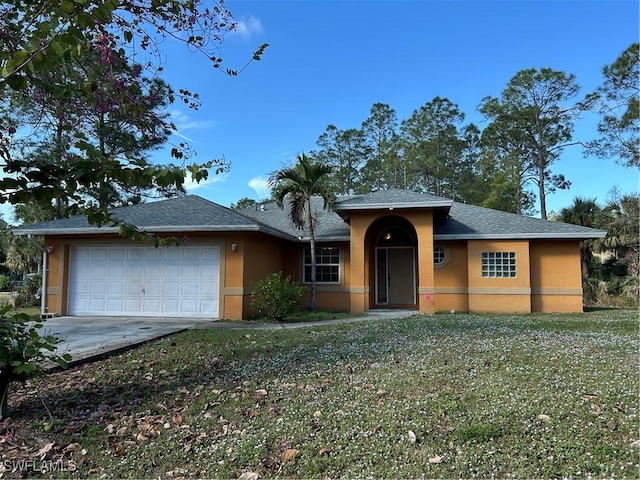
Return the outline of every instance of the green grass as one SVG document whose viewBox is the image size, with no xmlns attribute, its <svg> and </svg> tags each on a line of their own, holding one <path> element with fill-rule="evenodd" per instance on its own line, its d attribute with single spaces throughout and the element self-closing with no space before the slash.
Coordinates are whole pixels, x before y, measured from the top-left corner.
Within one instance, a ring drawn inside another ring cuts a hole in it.
<svg viewBox="0 0 640 480">
<path fill-rule="evenodd" d="M 307 310 L 303 310 L 290 315 L 284 319 L 283 319 L 281 323 L 295 323 L 312 322 L 351 318 L 354 316 L 348 312 L 328 311 L 316 310 L 312 312 Z M 245 321 L 244 323 L 277 323 L 276 320 L 268 318 L 258 318 L 254 320 Z"/>
<path fill-rule="evenodd" d="M 44 457 L 56 461 L 73 461 L 75 470 L 56 472 L 57 477 L 88 478 L 237 478 L 247 471 L 266 478 L 637 478 L 639 473 L 638 420 L 638 311 L 600 310 L 577 315 L 499 315 L 445 314 L 281 330 L 191 330 L 114 357 L 28 382 L 9 401 L 17 415 L 0 429 L 5 445 L 24 445 L 1 454 L 4 462 L 14 454 L 31 459 L 48 443 L 56 442 Z M 298 450 L 292 458 L 284 462 L 284 451 Z M 55 425 L 50 431 L 43 431 L 43 423 Z"/>
<path fill-rule="evenodd" d="M 35 305 L 33 306 L 22 306 L 15 309 L 15 313 L 25 313 L 32 316 L 39 316 L 41 312 L 40 305 Z M 10 302 L 10 292 L 0 292 L 0 305 L 5 304 Z"/>
</svg>

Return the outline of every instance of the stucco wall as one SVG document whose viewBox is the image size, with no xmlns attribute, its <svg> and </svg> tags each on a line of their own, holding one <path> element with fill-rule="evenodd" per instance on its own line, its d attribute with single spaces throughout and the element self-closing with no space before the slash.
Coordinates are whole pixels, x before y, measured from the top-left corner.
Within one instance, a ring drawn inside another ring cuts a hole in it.
<svg viewBox="0 0 640 480">
<path fill-rule="evenodd" d="M 548 312 L 582 312 L 582 295 L 579 242 L 575 240 L 504 240 L 497 241 L 481 240 L 436 242 L 449 248 L 450 260 L 443 268 L 433 268 L 433 224 L 431 212 L 414 210 L 396 211 L 356 211 L 351 217 L 351 243 L 330 243 L 341 248 L 340 284 L 317 285 L 316 306 L 321 309 L 361 313 L 373 307 L 373 254 L 376 242 L 368 232 L 371 226 L 378 218 L 391 215 L 404 218 L 414 226 L 417 239 L 417 307 L 422 314 L 449 310 L 481 312 L 524 313 L 533 311 Z M 196 243 L 215 243 L 221 246 L 221 270 L 220 317 L 230 319 L 247 318 L 254 314 L 250 306 L 250 284 L 280 270 L 296 281 L 301 281 L 303 245 L 256 232 L 213 234 L 208 233 L 190 234 L 190 241 Z M 116 235 L 102 235 L 83 240 L 73 236 L 45 237 L 45 245 L 52 248 L 48 257 L 46 298 L 47 314 L 67 314 L 69 246 L 111 243 L 133 243 Z M 517 274 L 515 278 L 483 278 L 481 272 L 481 254 L 487 252 L 516 252 Z M 432 294 L 428 301 L 424 292 Z M 231 249 L 235 242 L 237 250 Z"/>
<path fill-rule="evenodd" d="M 580 254 L 580 246 L 578 240 L 550 240 L 548 241 L 532 241 L 530 246 L 531 262 L 532 312 L 583 312 L 582 284 Z"/>
<path fill-rule="evenodd" d="M 350 251 L 348 242 L 318 242 L 315 246 L 320 247 L 324 246 L 337 247 L 340 249 L 340 282 L 336 284 L 326 284 L 318 283 L 316 286 L 316 309 L 332 311 L 349 311 L 350 307 L 350 296 L 349 292 L 350 272 Z M 304 248 L 308 247 L 309 243 L 285 243 L 283 255 L 283 274 L 289 276 L 296 282 L 303 283 L 303 256 Z M 307 307 L 310 301 L 309 284 L 304 284 L 307 290 L 302 303 L 304 309 Z"/>
<path fill-rule="evenodd" d="M 350 308 L 353 313 L 361 313 L 375 306 L 374 292 L 373 253 L 375 246 L 374 232 L 370 230 L 376 220 L 391 216 L 406 219 L 413 226 L 417 240 L 416 290 L 417 309 L 423 313 L 431 313 L 435 311 L 433 302 L 427 301 L 423 294 L 433 288 L 434 283 L 433 260 L 433 216 L 431 210 L 404 209 L 384 210 L 368 210 L 352 212 L 350 218 L 350 230 L 351 242 L 350 249 L 351 273 L 350 282 Z"/>
<path fill-rule="evenodd" d="M 54 315 L 60 313 L 62 306 L 60 301 L 62 288 L 62 278 L 61 265 L 64 258 L 64 252 L 61 248 L 59 239 L 45 239 L 44 247 L 50 250 L 47 260 L 46 283 L 46 302 L 45 313 Z"/>
<path fill-rule="evenodd" d="M 433 249 L 434 245 L 433 236 L 433 212 L 429 210 L 425 211 L 412 210 L 408 210 L 402 215 L 412 223 L 416 231 L 418 243 L 417 255 L 418 259 L 417 273 L 418 293 L 417 299 L 418 303 L 418 310 L 422 313 L 430 314 L 435 312 L 435 303 L 426 299 L 424 294 L 429 291 L 434 286 L 435 282 L 433 260 Z"/>
<path fill-rule="evenodd" d="M 520 313 L 531 313 L 531 292 L 530 275 L 529 244 L 528 240 L 507 240 L 503 241 L 489 240 L 473 240 L 468 242 L 468 274 L 469 310 L 473 312 Z M 517 273 L 515 278 L 490 278 L 482 277 L 482 252 L 515 252 Z"/>
<path fill-rule="evenodd" d="M 434 287 L 431 301 L 434 302 L 435 311 L 450 311 L 452 310 L 464 312 L 469 311 L 468 290 L 468 261 L 467 242 L 435 242 L 435 246 L 441 246 L 448 250 L 449 260 L 443 267 L 434 269 Z"/>
<path fill-rule="evenodd" d="M 283 272 L 283 257 L 284 243 L 281 239 L 256 232 L 248 232 L 241 235 L 230 234 L 227 244 L 231 243 L 231 238 L 237 238 L 238 248 L 237 252 L 227 252 L 229 258 L 238 257 L 242 262 L 242 268 L 238 268 L 236 264 L 228 263 L 228 269 L 234 269 L 232 275 L 237 276 L 237 272 L 241 271 L 243 291 L 242 312 L 230 311 L 225 311 L 225 318 L 233 319 L 248 318 L 255 315 L 255 311 L 251 308 L 250 303 L 251 284 L 265 278 L 273 272 Z"/>
</svg>

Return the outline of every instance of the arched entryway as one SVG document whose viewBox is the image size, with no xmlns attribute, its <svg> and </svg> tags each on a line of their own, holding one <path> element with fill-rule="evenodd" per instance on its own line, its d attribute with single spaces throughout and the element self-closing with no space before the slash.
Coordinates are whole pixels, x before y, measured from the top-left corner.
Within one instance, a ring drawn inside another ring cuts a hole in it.
<svg viewBox="0 0 640 480">
<path fill-rule="evenodd" d="M 372 295 L 370 303 L 373 308 L 415 308 L 417 298 L 417 238 L 415 229 L 410 222 L 400 216 L 388 216 L 376 220 L 370 227 L 367 233 L 370 249 L 370 280 L 373 287 L 370 291 Z"/>
</svg>

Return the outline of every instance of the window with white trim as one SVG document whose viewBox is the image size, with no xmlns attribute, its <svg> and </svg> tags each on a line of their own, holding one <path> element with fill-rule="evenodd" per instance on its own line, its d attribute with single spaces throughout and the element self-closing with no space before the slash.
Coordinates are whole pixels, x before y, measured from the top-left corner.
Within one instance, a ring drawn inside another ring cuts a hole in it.
<svg viewBox="0 0 640 480">
<path fill-rule="evenodd" d="M 448 247 L 439 245 L 435 245 L 433 252 L 433 260 L 435 268 L 442 268 L 448 264 L 450 260 L 450 251 Z"/>
<path fill-rule="evenodd" d="M 516 257 L 515 252 L 482 252 L 482 277 L 489 278 L 511 278 L 516 277 Z"/>
<path fill-rule="evenodd" d="M 316 283 L 339 283 L 340 279 L 340 253 L 338 247 L 316 247 Z M 304 283 L 311 283 L 311 249 L 308 247 L 304 249 Z"/>
</svg>

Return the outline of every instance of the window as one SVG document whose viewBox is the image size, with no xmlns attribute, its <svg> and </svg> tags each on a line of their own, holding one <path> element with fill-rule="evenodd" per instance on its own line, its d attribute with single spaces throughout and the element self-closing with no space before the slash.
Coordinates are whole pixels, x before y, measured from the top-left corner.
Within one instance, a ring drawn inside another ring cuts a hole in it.
<svg viewBox="0 0 640 480">
<path fill-rule="evenodd" d="M 482 252 L 482 277 L 495 278 L 507 278 L 516 277 L 516 259 L 515 252 Z"/>
<path fill-rule="evenodd" d="M 433 260 L 435 268 L 442 268 L 448 264 L 450 260 L 450 251 L 447 247 L 436 245 L 433 251 Z"/>
<path fill-rule="evenodd" d="M 339 248 L 335 247 L 316 247 L 316 281 L 319 283 L 339 283 L 340 279 L 339 271 L 340 267 L 340 259 Z M 304 253 L 304 283 L 311 283 L 311 248 L 305 248 Z"/>
</svg>

